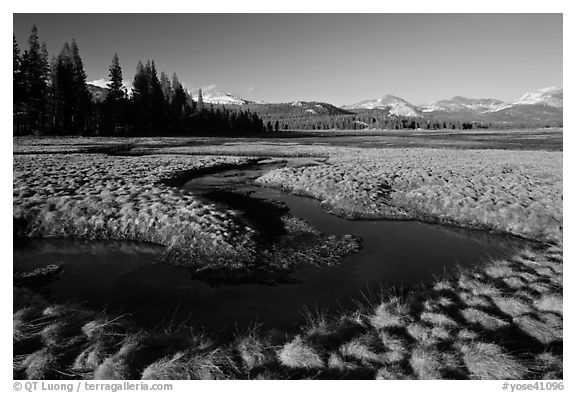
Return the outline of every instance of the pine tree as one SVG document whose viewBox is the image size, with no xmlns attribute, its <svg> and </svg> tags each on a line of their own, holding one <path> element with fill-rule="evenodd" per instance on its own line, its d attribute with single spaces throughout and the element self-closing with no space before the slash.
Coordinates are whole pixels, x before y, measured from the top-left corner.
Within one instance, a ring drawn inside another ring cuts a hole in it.
<svg viewBox="0 0 576 393">
<path fill-rule="evenodd" d="M 24 85 L 22 65 L 22 59 L 20 55 L 20 50 L 18 44 L 16 40 L 15 35 L 13 35 L 13 98 L 14 104 L 20 103 L 24 98 Z"/>
<path fill-rule="evenodd" d="M 147 70 L 150 64 L 149 61 L 145 67 L 141 61 L 139 60 L 133 82 L 132 97 L 132 105 L 133 109 L 132 114 L 132 123 L 134 127 L 134 130 L 137 135 L 142 135 L 146 133 L 150 127 L 149 123 L 150 109 L 150 87 L 149 78 Z"/>
<path fill-rule="evenodd" d="M 176 74 L 174 73 L 172 78 L 171 87 L 173 92 L 170 104 L 173 121 L 173 127 L 172 132 L 178 134 L 182 134 L 184 131 L 184 119 L 187 109 L 187 103 L 188 101 L 186 92 L 181 84 L 178 79 Z"/>
<path fill-rule="evenodd" d="M 77 119 L 75 115 L 76 110 L 75 67 L 73 54 L 68 43 L 65 43 L 62 48 L 53 65 L 52 75 L 53 105 L 53 125 L 55 133 L 66 134 L 71 134 L 77 132 L 74 128 Z"/>
<path fill-rule="evenodd" d="M 72 104 L 73 106 L 73 126 L 76 130 L 73 132 L 84 135 L 89 131 L 89 124 L 91 96 L 86 83 L 87 78 L 80 55 L 78 46 L 75 40 L 73 38 L 70 49 L 73 67 L 73 96 L 74 100 Z"/>
<path fill-rule="evenodd" d="M 22 67 L 22 59 L 20 55 L 20 50 L 14 34 L 13 36 L 13 130 L 14 134 L 20 134 L 24 132 L 26 125 L 25 120 L 26 120 L 24 111 L 25 89 L 23 72 Z"/>
<path fill-rule="evenodd" d="M 145 67 L 141 61 L 138 61 L 137 67 L 132 86 L 133 88 L 133 97 L 135 101 L 143 101 L 148 95 L 148 79 L 146 73 Z"/>
<path fill-rule="evenodd" d="M 161 84 L 157 72 L 154 61 L 152 61 L 149 73 L 150 75 L 151 99 L 152 111 L 151 109 L 153 133 L 158 133 L 157 135 L 161 135 L 166 126 L 166 114 L 168 106 L 164 97 Z"/>
<path fill-rule="evenodd" d="M 166 73 L 162 71 L 160 75 L 160 83 L 162 91 L 162 92 L 167 103 L 171 103 L 174 92 L 173 87 Z"/>
<path fill-rule="evenodd" d="M 79 49 L 75 39 L 73 39 L 70 46 L 72 53 L 74 65 L 74 71 L 75 75 L 76 83 L 79 89 L 86 87 L 86 83 L 87 77 L 85 73 L 82 60 L 79 53 Z"/>
<path fill-rule="evenodd" d="M 160 106 L 164 103 L 164 96 L 159 78 L 157 72 L 154 61 L 152 61 L 150 67 L 149 71 L 149 76 L 151 92 L 153 104 L 156 104 Z"/>
<path fill-rule="evenodd" d="M 109 90 L 104 104 L 105 118 L 104 122 L 106 123 L 105 127 L 109 129 L 112 133 L 116 135 L 120 133 L 124 130 L 124 124 L 125 116 L 122 116 L 126 109 L 125 98 L 126 92 L 123 83 L 122 72 L 117 54 L 116 52 L 112 59 L 112 63 L 109 68 L 109 82 L 106 84 Z"/>
<path fill-rule="evenodd" d="M 31 30 L 31 34 L 28 40 L 29 49 L 24 52 L 22 59 L 23 82 L 25 93 L 24 101 L 28 115 L 28 125 L 31 131 L 41 131 L 44 127 L 47 104 L 46 96 L 47 90 L 47 81 L 48 77 L 47 70 L 47 53 L 42 53 L 38 37 L 38 32 L 35 24 Z"/>
<path fill-rule="evenodd" d="M 126 93 L 123 83 L 122 71 L 120 66 L 118 56 L 116 52 L 112 60 L 112 63 L 109 68 L 109 81 L 107 84 L 109 91 L 107 97 L 106 96 L 107 101 L 114 102 L 121 100 L 125 97 Z"/>
</svg>

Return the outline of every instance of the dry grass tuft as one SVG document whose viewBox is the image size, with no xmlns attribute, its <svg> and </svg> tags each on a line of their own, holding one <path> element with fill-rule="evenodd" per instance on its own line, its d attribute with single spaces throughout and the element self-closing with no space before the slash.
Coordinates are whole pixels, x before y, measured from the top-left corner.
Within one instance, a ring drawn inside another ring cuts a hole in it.
<svg viewBox="0 0 576 393">
<path fill-rule="evenodd" d="M 563 314 L 563 296 L 560 294 L 553 294 L 547 293 L 549 294 L 543 294 L 539 299 L 534 302 L 534 306 L 539 310 L 545 312 L 552 312 L 557 313 L 561 315 Z"/>
<path fill-rule="evenodd" d="M 462 329 L 458 331 L 457 335 L 457 339 L 461 341 L 476 341 L 479 337 L 479 335 L 475 332 L 468 329 Z"/>
<path fill-rule="evenodd" d="M 31 322 L 31 321 L 41 315 L 41 311 L 34 307 L 25 307 L 18 310 L 13 313 L 13 341 L 18 342 L 29 338 L 35 334 L 39 324 Z"/>
<path fill-rule="evenodd" d="M 376 374 L 375 379 L 378 380 L 402 380 L 409 379 L 409 377 L 402 369 L 397 366 L 392 365 L 390 366 L 386 366 L 379 369 Z"/>
<path fill-rule="evenodd" d="M 468 291 L 473 295 L 478 296 L 486 296 L 491 297 L 500 295 L 500 290 L 489 283 L 478 278 L 464 274 L 460 276 L 458 281 L 459 287 Z"/>
<path fill-rule="evenodd" d="M 409 363 L 418 379 L 430 380 L 431 379 L 442 379 L 442 374 L 441 370 L 443 369 L 441 353 L 437 350 L 431 347 L 425 346 L 417 346 L 412 352 Z"/>
<path fill-rule="evenodd" d="M 512 296 L 502 297 L 503 296 L 498 296 L 491 299 L 500 310 L 502 312 L 512 317 L 515 317 L 532 312 L 533 310 L 529 304 L 522 300 Z"/>
<path fill-rule="evenodd" d="M 524 282 L 524 280 L 519 277 L 515 276 L 511 277 L 507 277 L 503 279 L 503 282 L 510 288 L 514 290 L 518 290 L 522 289 L 526 286 Z"/>
<path fill-rule="evenodd" d="M 371 325 L 377 329 L 383 329 L 393 327 L 401 327 L 406 325 L 411 319 L 409 306 L 399 298 L 392 298 L 392 299 L 379 305 L 375 310 L 373 315 L 369 317 Z"/>
<path fill-rule="evenodd" d="M 105 359 L 94 371 L 94 379 L 101 380 L 109 380 L 134 379 L 133 371 L 130 363 L 132 362 L 134 355 L 138 349 L 140 344 L 138 338 L 134 337 L 129 339 L 125 342 L 117 353 Z"/>
<path fill-rule="evenodd" d="M 292 368 L 315 369 L 319 369 L 325 366 L 324 362 L 313 348 L 304 342 L 300 336 L 296 336 L 291 342 L 285 344 L 282 349 L 278 353 L 278 357 L 281 364 L 288 367 Z"/>
<path fill-rule="evenodd" d="M 58 361 L 54 354 L 50 352 L 46 347 L 27 356 L 22 363 L 22 365 L 25 369 L 25 374 L 27 379 L 39 380 L 50 379 L 54 379 Z"/>
<path fill-rule="evenodd" d="M 380 332 L 380 338 L 382 343 L 385 348 L 386 352 L 384 354 L 384 360 L 389 363 L 395 363 L 403 361 L 406 357 L 408 353 L 408 348 L 405 341 L 401 338 L 392 335 L 386 332 Z"/>
<path fill-rule="evenodd" d="M 563 337 L 563 330 L 561 320 L 560 323 L 549 320 L 547 321 L 541 321 L 531 316 L 525 315 L 513 319 L 513 323 L 523 332 L 532 337 L 544 345 L 550 344 L 556 341 L 562 341 Z"/>
<path fill-rule="evenodd" d="M 486 330 L 495 330 L 508 325 L 507 322 L 488 314 L 485 312 L 475 308 L 468 308 L 460 312 L 464 319 L 470 324 L 474 325 L 478 325 Z"/>
<path fill-rule="evenodd" d="M 439 339 L 432 335 L 432 328 L 420 323 L 410 323 L 406 328 L 407 333 L 416 341 L 420 343 L 425 346 L 432 346 L 438 343 Z"/>
<path fill-rule="evenodd" d="M 75 370 L 88 372 L 92 372 L 105 361 L 109 354 L 105 347 L 101 343 L 97 343 L 91 345 L 82 351 L 76 358 L 72 366 L 72 370 Z"/>
<path fill-rule="evenodd" d="M 341 354 L 344 358 L 350 358 L 354 359 L 363 363 L 382 363 L 382 357 L 373 350 L 364 340 L 360 339 L 355 339 L 342 345 L 339 350 Z"/>
<path fill-rule="evenodd" d="M 180 352 L 170 357 L 163 358 L 156 361 L 145 368 L 141 377 L 144 380 L 204 380 L 227 379 L 226 368 L 230 366 L 231 360 L 217 349 L 209 353 L 195 354 Z"/>
<path fill-rule="evenodd" d="M 563 364 L 562 357 L 554 354 L 550 352 L 543 352 L 536 356 L 537 367 L 543 375 L 542 379 L 547 380 L 559 380 L 563 379 Z"/>
<path fill-rule="evenodd" d="M 485 270 L 486 275 L 490 277 L 495 279 L 499 279 L 503 278 L 510 277 L 516 274 L 513 268 L 509 264 L 505 264 L 501 261 L 495 261 L 490 265 Z"/>
<path fill-rule="evenodd" d="M 343 359 L 342 356 L 337 353 L 334 352 L 329 355 L 328 362 L 327 361 L 328 368 L 335 370 L 342 371 L 347 371 L 356 369 L 358 366 L 351 362 L 348 362 Z"/>
<path fill-rule="evenodd" d="M 428 312 L 424 312 L 420 315 L 420 319 L 425 322 L 435 325 L 449 327 L 454 327 L 458 324 L 451 318 L 446 315 L 441 313 Z"/>
<path fill-rule="evenodd" d="M 481 295 L 474 295 L 465 291 L 461 291 L 463 292 L 458 292 L 458 296 L 461 302 L 465 305 L 469 307 L 490 307 L 492 306 L 491 302 L 488 297 Z"/>
<path fill-rule="evenodd" d="M 273 353 L 253 334 L 239 339 L 235 347 L 241 359 L 243 366 L 248 370 L 262 366 L 267 363 L 272 361 Z"/>
<path fill-rule="evenodd" d="M 511 356 L 505 353 L 498 345 L 479 342 L 474 343 L 465 344 L 460 347 L 463 357 L 464 362 L 473 379 L 525 379 L 527 370 L 525 366 Z"/>
</svg>

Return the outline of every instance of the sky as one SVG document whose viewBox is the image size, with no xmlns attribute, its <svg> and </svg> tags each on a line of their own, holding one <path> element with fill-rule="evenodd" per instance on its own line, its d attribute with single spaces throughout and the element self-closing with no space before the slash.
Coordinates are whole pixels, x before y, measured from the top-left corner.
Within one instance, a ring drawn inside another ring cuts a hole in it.
<svg viewBox="0 0 576 393">
<path fill-rule="evenodd" d="M 248 99 L 268 102 L 319 101 L 342 105 L 393 94 L 417 105 L 458 95 L 474 98 L 516 99 L 527 92 L 550 86 L 562 86 L 562 14 L 13 14 L 13 29 L 21 49 L 25 49 L 32 25 L 36 24 L 41 42 L 45 40 L 50 55 L 56 55 L 66 41 L 76 39 L 89 81 L 108 80 L 108 68 L 114 53 L 118 53 L 125 81 L 132 81 L 138 60 L 154 60 L 158 69 L 170 75 L 175 72 L 185 87 L 234 93 Z"/>
</svg>

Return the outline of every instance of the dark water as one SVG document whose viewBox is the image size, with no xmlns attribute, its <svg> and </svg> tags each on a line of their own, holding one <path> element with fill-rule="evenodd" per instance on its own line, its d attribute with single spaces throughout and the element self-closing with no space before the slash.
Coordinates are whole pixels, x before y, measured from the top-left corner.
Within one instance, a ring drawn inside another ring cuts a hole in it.
<svg viewBox="0 0 576 393">
<path fill-rule="evenodd" d="M 349 256 L 337 267 L 308 267 L 292 273 L 293 282 L 274 286 L 257 284 L 229 285 L 212 287 L 201 281 L 192 279 L 186 268 L 154 263 L 155 259 L 161 252 L 161 247 L 130 242 L 86 242 L 65 240 L 29 240 L 14 246 L 14 269 L 30 269 L 53 263 L 62 263 L 64 268 L 60 278 L 48 284 L 46 289 L 50 296 L 60 301 L 80 301 L 92 307 L 106 307 L 112 310 L 129 313 L 144 326 L 152 326 L 167 322 L 189 322 L 218 334 L 241 331 L 256 322 L 262 324 L 267 328 L 294 329 L 304 320 L 306 312 L 346 310 L 353 307 L 366 296 L 371 297 L 390 287 L 411 287 L 457 267 L 478 265 L 489 260 L 512 254 L 522 243 L 517 240 L 484 232 L 452 228 L 409 221 L 350 221 L 325 213 L 318 202 L 311 199 L 287 194 L 275 190 L 250 186 L 246 182 L 261 174 L 262 169 L 234 170 L 193 180 L 185 185 L 185 189 L 207 195 L 217 189 L 250 192 L 250 200 L 265 204 L 271 200 L 285 203 L 293 216 L 302 218 L 326 234 L 353 234 L 363 238 L 363 250 Z"/>
</svg>

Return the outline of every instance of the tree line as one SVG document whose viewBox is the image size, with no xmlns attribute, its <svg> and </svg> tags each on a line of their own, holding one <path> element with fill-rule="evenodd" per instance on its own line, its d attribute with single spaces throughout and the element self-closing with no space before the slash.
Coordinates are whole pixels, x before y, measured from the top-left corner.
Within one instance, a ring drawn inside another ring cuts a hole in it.
<svg viewBox="0 0 576 393">
<path fill-rule="evenodd" d="M 275 128 L 286 130 L 360 130 L 367 129 L 390 130 L 414 129 L 433 130 L 447 129 L 462 130 L 475 129 L 494 128 L 493 123 L 479 122 L 471 122 L 450 120 L 446 121 L 434 119 L 430 119 L 399 116 L 392 116 L 382 111 L 382 113 L 369 113 L 333 115 L 317 115 L 286 117 L 270 117 L 260 114 L 266 122 L 275 122 Z"/>
<path fill-rule="evenodd" d="M 562 127 L 562 121 L 528 122 L 503 122 L 469 121 L 450 119 L 444 119 L 400 116 L 387 114 L 385 110 L 371 113 L 366 113 L 331 115 L 325 115 L 317 114 L 313 115 L 289 116 L 268 115 L 263 113 L 258 114 L 269 124 L 275 123 L 274 129 L 289 130 L 362 130 L 366 129 L 385 130 L 413 130 L 417 129 L 424 130 L 462 130 L 485 129 L 512 129 L 537 128 Z"/>
<path fill-rule="evenodd" d="M 269 129 L 255 112 L 226 109 L 203 104 L 201 90 L 196 101 L 182 85 L 174 73 L 170 79 L 163 71 L 159 76 L 154 61 L 138 62 L 130 95 L 125 87 L 118 55 L 114 54 L 109 70 L 109 77 L 105 99 L 96 102 L 90 93 L 78 45 L 75 40 L 65 43 L 59 53 L 50 59 L 45 43 L 40 44 L 37 28 L 33 25 L 28 42 L 28 48 L 21 53 L 16 37 L 13 36 L 13 131 L 15 135 L 35 134 L 40 135 L 103 135 L 126 136 L 201 135 L 257 135 Z"/>
</svg>

